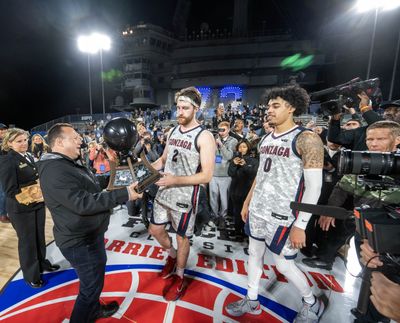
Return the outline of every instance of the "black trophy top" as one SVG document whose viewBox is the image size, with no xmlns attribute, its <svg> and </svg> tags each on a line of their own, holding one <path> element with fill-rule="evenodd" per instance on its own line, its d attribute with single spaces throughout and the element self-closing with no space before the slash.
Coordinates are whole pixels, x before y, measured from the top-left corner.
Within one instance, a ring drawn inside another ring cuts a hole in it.
<svg viewBox="0 0 400 323">
<path fill-rule="evenodd" d="M 103 137 L 108 146 L 112 149 L 119 152 L 126 153 L 135 145 L 138 139 L 138 134 L 134 123 L 128 119 L 119 117 L 120 118 L 115 118 L 108 122 L 105 127 L 103 133 Z"/>
</svg>

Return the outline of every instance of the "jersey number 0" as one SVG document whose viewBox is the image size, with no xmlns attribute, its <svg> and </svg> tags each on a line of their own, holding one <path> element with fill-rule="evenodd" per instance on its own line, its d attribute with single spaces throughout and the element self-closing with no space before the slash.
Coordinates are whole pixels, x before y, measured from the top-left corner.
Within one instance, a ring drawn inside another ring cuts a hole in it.
<svg viewBox="0 0 400 323">
<path fill-rule="evenodd" d="M 271 158 L 267 158 L 265 161 L 264 168 L 264 172 L 269 172 L 271 168 L 272 160 Z"/>
</svg>

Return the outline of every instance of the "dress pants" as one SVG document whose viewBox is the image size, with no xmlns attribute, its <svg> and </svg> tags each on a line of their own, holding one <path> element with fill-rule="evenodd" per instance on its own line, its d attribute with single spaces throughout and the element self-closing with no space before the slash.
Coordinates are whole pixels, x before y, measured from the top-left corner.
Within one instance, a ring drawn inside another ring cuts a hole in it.
<svg viewBox="0 0 400 323">
<path fill-rule="evenodd" d="M 46 249 L 44 229 L 45 225 L 45 208 L 44 206 L 36 210 L 32 210 L 31 212 L 15 213 L 9 213 L 10 220 L 17 234 L 18 240 L 18 248 L 20 264 L 24 279 L 29 282 L 39 282 L 41 270 L 46 267 L 48 263 L 45 258 L 46 254 Z"/>
<path fill-rule="evenodd" d="M 238 235 L 245 236 L 244 230 L 244 226 L 245 224 L 242 219 L 241 215 L 241 211 L 243 207 L 243 204 L 246 198 L 246 195 L 240 196 L 232 196 L 231 194 L 230 199 L 230 203 L 232 206 L 232 211 L 233 219 L 235 230 L 235 234 Z"/>
<path fill-rule="evenodd" d="M 99 299 L 104 283 L 105 267 L 107 259 L 104 242 L 104 234 L 102 234 L 93 241 L 75 247 L 65 248 L 60 248 L 61 252 L 75 270 L 79 280 L 79 293 L 74 306 L 70 319 L 70 323 L 85 323 L 95 321 L 100 310 L 100 303 Z"/>
<path fill-rule="evenodd" d="M 210 205 L 213 212 L 216 218 L 226 218 L 227 213 L 228 209 L 228 202 L 229 190 L 232 179 L 228 176 L 224 177 L 218 177 L 214 176 L 211 181 L 209 185 L 210 197 Z"/>
</svg>

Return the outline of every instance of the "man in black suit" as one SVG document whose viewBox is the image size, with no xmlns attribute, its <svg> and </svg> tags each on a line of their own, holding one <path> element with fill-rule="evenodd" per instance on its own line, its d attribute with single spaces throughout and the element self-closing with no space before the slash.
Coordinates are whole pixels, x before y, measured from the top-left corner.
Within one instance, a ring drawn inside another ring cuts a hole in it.
<svg viewBox="0 0 400 323">
<path fill-rule="evenodd" d="M 135 191 L 136 183 L 124 189 L 109 191 L 103 191 L 93 173 L 81 163 L 79 158 L 82 139 L 70 124 L 55 124 L 48 132 L 48 141 L 52 151 L 42 156 L 38 164 L 39 170 L 40 182 L 45 202 L 51 213 L 54 223 L 54 236 L 56 243 L 64 257 L 68 260 L 76 272 L 80 283 L 79 292 L 70 319 L 70 323 L 83 322 L 92 322 L 100 318 L 111 317 L 119 308 L 118 302 L 114 301 L 106 305 L 101 305 L 99 299 L 104 283 L 105 267 L 107 259 L 104 242 L 104 234 L 108 227 L 111 210 L 119 204 L 142 197 Z"/>
</svg>

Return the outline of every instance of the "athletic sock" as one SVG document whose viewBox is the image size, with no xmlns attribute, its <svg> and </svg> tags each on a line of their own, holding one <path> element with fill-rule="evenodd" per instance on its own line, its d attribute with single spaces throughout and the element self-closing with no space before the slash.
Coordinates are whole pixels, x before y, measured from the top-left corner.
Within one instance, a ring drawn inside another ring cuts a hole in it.
<svg viewBox="0 0 400 323">
<path fill-rule="evenodd" d="M 308 304 L 312 306 L 313 305 L 315 304 L 316 300 L 315 296 L 311 293 L 311 295 L 303 296 L 304 301 Z"/>
<path fill-rule="evenodd" d="M 252 301 L 257 301 L 258 299 L 258 293 L 250 290 L 248 290 L 247 294 L 247 298 Z"/>
<path fill-rule="evenodd" d="M 177 275 L 182 278 L 183 278 L 184 274 L 184 268 L 178 268 L 177 266 L 176 271 L 176 275 Z"/>
</svg>

